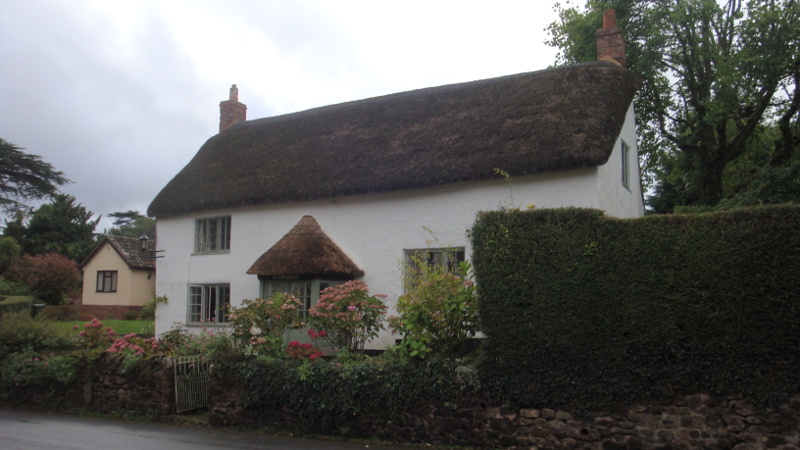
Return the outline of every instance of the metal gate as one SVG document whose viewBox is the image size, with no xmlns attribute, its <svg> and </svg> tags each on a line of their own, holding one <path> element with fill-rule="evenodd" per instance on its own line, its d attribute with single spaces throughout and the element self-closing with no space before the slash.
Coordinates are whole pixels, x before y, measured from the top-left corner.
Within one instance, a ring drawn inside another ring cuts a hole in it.
<svg viewBox="0 0 800 450">
<path fill-rule="evenodd" d="M 209 370 L 209 361 L 202 356 L 191 356 L 187 357 L 175 357 L 174 362 L 176 409 L 176 413 L 178 413 L 208 406 Z"/>
</svg>

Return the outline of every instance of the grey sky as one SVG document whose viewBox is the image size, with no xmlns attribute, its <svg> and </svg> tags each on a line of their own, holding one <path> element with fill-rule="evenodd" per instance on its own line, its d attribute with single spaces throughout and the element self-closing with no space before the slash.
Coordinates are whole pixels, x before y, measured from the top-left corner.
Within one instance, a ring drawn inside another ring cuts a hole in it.
<svg viewBox="0 0 800 450">
<path fill-rule="evenodd" d="M 218 132 L 219 102 L 227 98 L 230 84 L 238 84 L 240 101 L 248 105 L 248 119 L 278 115 L 324 105 L 415 89 L 542 69 L 554 62 L 555 51 L 544 45 L 546 25 L 556 19 L 550 2 L 522 1 L 391 1 L 124 0 L 0 0 L 0 137 L 43 157 L 74 182 L 62 188 L 94 213 L 105 215 L 97 231 L 110 227 L 106 214 L 131 209 L 144 212 L 155 195 L 193 156 L 204 141 Z"/>
</svg>

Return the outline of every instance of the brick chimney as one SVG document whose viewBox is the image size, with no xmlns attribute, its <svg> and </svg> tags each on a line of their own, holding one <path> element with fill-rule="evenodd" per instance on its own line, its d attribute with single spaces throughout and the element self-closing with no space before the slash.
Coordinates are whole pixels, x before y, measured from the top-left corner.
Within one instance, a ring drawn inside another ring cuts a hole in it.
<svg viewBox="0 0 800 450">
<path fill-rule="evenodd" d="M 596 30 L 597 46 L 597 59 L 616 63 L 625 68 L 625 52 L 623 35 L 621 28 L 617 27 L 615 10 L 608 9 L 603 12 L 603 28 Z"/>
<path fill-rule="evenodd" d="M 229 100 L 220 102 L 220 123 L 219 132 L 223 132 L 232 125 L 237 122 L 246 120 L 246 105 L 238 101 L 238 88 L 234 83 L 230 89 L 230 96 Z"/>
</svg>

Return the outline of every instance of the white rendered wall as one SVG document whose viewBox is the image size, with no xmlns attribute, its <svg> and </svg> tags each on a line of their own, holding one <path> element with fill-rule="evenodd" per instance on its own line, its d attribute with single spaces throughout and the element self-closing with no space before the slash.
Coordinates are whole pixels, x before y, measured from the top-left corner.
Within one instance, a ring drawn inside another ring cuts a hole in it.
<svg viewBox="0 0 800 450">
<path fill-rule="evenodd" d="M 160 334 L 170 329 L 174 322 L 185 323 L 188 284 L 230 283 L 231 303 L 237 307 L 243 299 L 258 297 L 259 283 L 257 276 L 245 273 L 257 259 L 281 238 L 305 215 L 313 216 L 327 235 L 366 273 L 364 278 L 373 294 L 387 294 L 391 315 L 396 300 L 402 293 L 401 264 L 405 249 L 445 247 L 465 247 L 468 260 L 472 254 L 466 231 L 474 224 L 477 211 L 496 209 L 501 206 L 525 208 L 532 203 L 538 208 L 570 206 L 600 208 L 597 192 L 597 167 L 578 170 L 512 178 L 510 187 L 504 179 L 464 183 L 440 187 L 382 194 L 355 196 L 308 202 L 276 204 L 199 213 L 176 218 L 158 219 L 158 248 L 165 250 L 163 258 L 157 260 L 157 294 L 168 296 L 168 304 L 159 304 L 156 317 L 156 331 Z M 195 220 L 199 218 L 231 215 L 231 249 L 229 253 L 192 256 Z M 395 337 L 386 331 L 370 347 L 383 347 L 394 342 Z"/>
<path fill-rule="evenodd" d="M 607 163 L 598 167 L 598 189 L 600 201 L 600 209 L 604 210 L 608 215 L 621 218 L 632 218 L 644 216 L 644 209 L 641 184 L 635 128 L 635 119 L 632 103 L 627 113 L 625 122 L 619 137 L 616 142 L 614 149 Z M 630 149 L 628 157 L 629 167 L 629 188 L 624 187 L 622 183 L 622 158 L 621 143 L 623 139 Z"/>
</svg>

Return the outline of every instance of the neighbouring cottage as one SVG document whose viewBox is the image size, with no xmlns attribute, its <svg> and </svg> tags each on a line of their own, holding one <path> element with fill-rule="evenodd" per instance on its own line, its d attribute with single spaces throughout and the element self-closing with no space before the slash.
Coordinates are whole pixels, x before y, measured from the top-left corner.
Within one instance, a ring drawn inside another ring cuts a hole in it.
<svg viewBox="0 0 800 450">
<path fill-rule="evenodd" d="M 103 318 L 110 316 L 120 319 L 124 311 L 137 310 L 153 297 L 156 280 L 156 267 L 150 251 L 155 249 L 154 241 L 148 242 L 148 251 L 141 251 L 139 239 L 125 237 L 106 235 L 80 266 L 83 274 L 81 317 L 93 316 Z"/>
<path fill-rule="evenodd" d="M 430 262 L 446 264 L 471 257 L 468 231 L 479 211 L 501 207 L 526 208 L 585 207 L 602 209 L 612 216 L 626 218 L 644 215 L 632 102 L 641 80 L 625 68 L 622 35 L 610 10 L 597 34 L 600 61 L 394 94 L 249 121 L 235 85 L 231 88 L 230 99 L 221 103 L 220 133 L 206 141 L 189 164 L 164 187 L 147 210 L 156 219 L 163 258 L 158 261 L 157 294 L 169 296 L 169 303 L 157 306 L 156 333 L 165 333 L 176 321 L 192 326 L 225 323 L 225 306 L 277 291 L 292 291 L 311 307 L 324 287 L 351 279 L 364 279 L 373 293 L 388 294 L 389 307 L 403 291 L 403 267 L 412 255 L 423 255 Z M 395 338 L 387 332 L 371 345 L 378 348 L 393 343 Z M 497 175 L 498 169 L 509 174 L 509 180 Z"/>
</svg>

